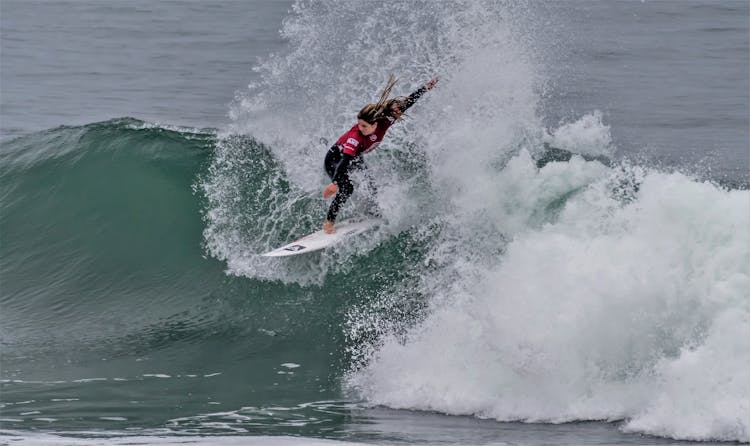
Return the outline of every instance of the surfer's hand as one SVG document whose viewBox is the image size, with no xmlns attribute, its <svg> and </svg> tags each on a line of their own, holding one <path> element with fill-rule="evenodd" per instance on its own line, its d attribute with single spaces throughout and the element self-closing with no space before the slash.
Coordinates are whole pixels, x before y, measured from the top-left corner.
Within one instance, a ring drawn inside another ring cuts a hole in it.
<svg viewBox="0 0 750 446">
<path fill-rule="evenodd" d="M 436 77 L 435 77 L 425 84 L 425 88 L 426 88 L 429 90 L 431 90 L 437 83 L 439 79 Z"/>
<path fill-rule="evenodd" d="M 323 193 L 323 199 L 327 199 L 337 194 L 338 192 L 338 187 L 335 183 L 330 183 L 325 189 Z"/>
</svg>

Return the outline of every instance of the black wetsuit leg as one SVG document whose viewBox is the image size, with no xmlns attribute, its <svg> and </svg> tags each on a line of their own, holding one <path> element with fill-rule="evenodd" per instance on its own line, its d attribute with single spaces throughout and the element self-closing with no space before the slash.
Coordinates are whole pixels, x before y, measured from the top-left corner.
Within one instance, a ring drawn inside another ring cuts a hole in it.
<svg viewBox="0 0 750 446">
<path fill-rule="evenodd" d="M 337 167 L 342 158 L 342 154 L 336 145 L 333 145 L 327 152 L 324 161 L 324 168 L 327 174 L 332 180 L 336 172 Z"/>
<path fill-rule="evenodd" d="M 327 220 L 334 222 L 341 207 L 348 199 L 352 194 L 354 190 L 354 186 L 350 180 L 348 174 L 348 169 L 337 172 L 337 168 L 342 160 L 343 156 L 337 146 L 332 146 L 327 153 L 325 158 L 324 165 L 326 172 L 332 181 L 337 177 L 336 182 L 339 188 L 339 190 L 329 208 L 327 216 Z M 361 164 L 356 160 L 351 163 L 351 168 L 360 168 Z"/>
</svg>

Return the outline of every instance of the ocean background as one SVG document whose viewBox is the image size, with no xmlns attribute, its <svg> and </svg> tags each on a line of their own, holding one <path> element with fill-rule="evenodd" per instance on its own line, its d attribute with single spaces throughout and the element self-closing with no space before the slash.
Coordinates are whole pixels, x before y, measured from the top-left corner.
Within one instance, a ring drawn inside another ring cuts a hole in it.
<svg viewBox="0 0 750 446">
<path fill-rule="evenodd" d="M 203 445 L 391 445 L 682 444 L 750 441 L 750 3 L 744 0 L 568 1 L 184 1 L 0 0 L 0 444 L 22 445 L 198 444 Z M 367 175 L 379 185 L 376 200 L 387 223 L 347 244 L 306 256 L 272 260 L 257 255 L 319 228 L 325 216 L 323 156 L 330 143 L 351 126 L 360 107 L 376 99 L 390 72 L 399 77 L 396 93 L 406 95 L 437 74 L 441 82 L 415 105 L 373 154 L 343 217 L 356 217 L 368 202 Z"/>
</svg>

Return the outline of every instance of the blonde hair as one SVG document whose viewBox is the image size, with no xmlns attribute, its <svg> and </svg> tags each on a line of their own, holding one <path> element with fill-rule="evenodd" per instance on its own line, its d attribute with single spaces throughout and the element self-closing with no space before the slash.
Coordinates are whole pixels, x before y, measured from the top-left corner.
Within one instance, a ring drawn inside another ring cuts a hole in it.
<svg viewBox="0 0 750 446">
<path fill-rule="evenodd" d="M 357 117 L 371 124 L 376 122 L 381 119 L 385 118 L 392 100 L 388 98 L 392 89 L 398 81 L 393 74 L 391 74 L 387 83 L 381 94 L 377 103 L 372 104 L 368 104 L 361 109 Z"/>
</svg>

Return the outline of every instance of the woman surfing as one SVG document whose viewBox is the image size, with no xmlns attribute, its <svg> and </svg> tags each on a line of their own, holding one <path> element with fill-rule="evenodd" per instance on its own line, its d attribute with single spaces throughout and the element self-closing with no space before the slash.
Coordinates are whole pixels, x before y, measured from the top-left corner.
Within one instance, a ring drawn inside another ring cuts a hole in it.
<svg viewBox="0 0 750 446">
<path fill-rule="evenodd" d="M 410 95 L 389 99 L 390 92 L 397 81 L 392 74 L 377 103 L 364 106 L 357 115 L 357 123 L 348 131 L 339 138 L 336 143 L 328 150 L 324 162 L 325 171 L 331 179 L 331 183 L 324 189 L 323 197 L 327 199 L 335 195 L 322 228 L 325 232 L 330 234 L 335 232 L 334 224 L 338 213 L 341 207 L 353 193 L 354 187 L 348 176 L 350 169 L 363 169 L 362 155 L 373 150 L 380 144 L 391 125 L 402 118 L 404 112 L 409 108 L 427 91 L 432 89 L 439 81 L 435 77 Z"/>
</svg>

